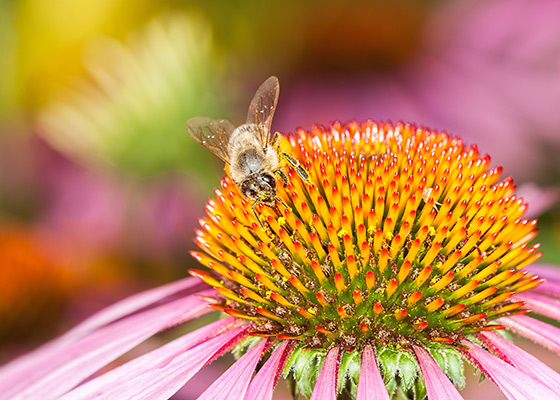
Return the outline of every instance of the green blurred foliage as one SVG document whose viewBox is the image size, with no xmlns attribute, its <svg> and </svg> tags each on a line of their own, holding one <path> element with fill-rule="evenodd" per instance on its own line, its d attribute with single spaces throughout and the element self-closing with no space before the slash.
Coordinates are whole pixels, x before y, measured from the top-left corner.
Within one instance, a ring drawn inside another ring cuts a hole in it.
<svg viewBox="0 0 560 400">
<path fill-rule="evenodd" d="M 89 80 L 81 79 L 61 100 L 44 107 L 39 119 L 39 131 L 54 147 L 92 166 L 108 165 L 119 171 L 141 176 L 151 176 L 171 171 L 188 171 L 214 182 L 216 170 L 205 166 L 212 164 L 211 156 L 187 135 L 185 125 L 186 119 L 198 115 L 223 116 L 228 96 L 220 91 L 223 65 L 213 53 L 211 32 L 206 22 L 201 18 L 179 14 L 172 15 L 166 14 L 154 20 L 138 34 L 132 36 L 124 43 L 109 39 L 99 40 L 89 53 L 85 61 Z"/>
<path fill-rule="evenodd" d="M 17 96 L 17 87 L 15 78 L 16 72 L 17 36 L 14 17 L 13 3 L 7 0 L 0 0 L 0 49 L 2 49 L 2 55 L 0 58 L 0 84 L 0 118 L 13 112 L 15 107 Z"/>
</svg>

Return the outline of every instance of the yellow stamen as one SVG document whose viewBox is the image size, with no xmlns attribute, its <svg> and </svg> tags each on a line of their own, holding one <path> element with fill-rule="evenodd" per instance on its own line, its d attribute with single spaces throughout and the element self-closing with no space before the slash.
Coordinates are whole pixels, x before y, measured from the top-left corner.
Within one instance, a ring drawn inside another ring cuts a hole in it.
<svg viewBox="0 0 560 400">
<path fill-rule="evenodd" d="M 428 313 L 431 313 L 438 309 L 442 306 L 444 305 L 445 301 L 443 298 L 438 298 L 429 303 L 426 307 Z"/>
<path fill-rule="evenodd" d="M 411 269 L 411 265 L 410 261 L 405 261 L 402 265 L 397 275 L 399 283 L 403 283 L 409 274 Z"/>
<path fill-rule="evenodd" d="M 389 254 L 386 248 L 383 248 L 380 253 L 379 256 L 378 263 L 377 265 L 380 272 L 383 273 L 383 272 L 387 266 L 389 255 Z"/>
<path fill-rule="evenodd" d="M 278 303 L 284 306 L 292 308 L 294 308 L 296 307 L 292 304 L 281 295 L 279 293 L 273 292 L 275 293 L 271 293 L 271 298 Z"/>
<path fill-rule="evenodd" d="M 339 273 L 335 273 L 334 280 L 335 286 L 339 294 L 343 292 L 346 288 L 346 287 L 343 276 Z"/>
<path fill-rule="evenodd" d="M 416 304 L 422 297 L 422 292 L 418 291 L 416 291 L 408 298 L 407 303 L 409 307 L 410 307 Z"/>
<path fill-rule="evenodd" d="M 354 290 L 353 295 L 353 299 L 355 304 L 358 305 L 362 303 L 363 302 L 363 298 L 359 290 Z"/>
<path fill-rule="evenodd" d="M 389 299 L 395 292 L 399 285 L 397 280 L 395 279 L 393 279 L 388 282 L 386 290 L 386 298 Z"/>
<path fill-rule="evenodd" d="M 253 321 L 257 321 L 259 318 L 254 316 L 250 316 L 237 309 L 227 309 L 227 308 L 222 311 L 229 315 L 235 317 Z"/>
<path fill-rule="evenodd" d="M 458 299 L 464 296 L 472 291 L 479 285 L 479 281 L 470 281 L 460 288 L 456 290 L 452 293 L 453 298 Z"/>
<path fill-rule="evenodd" d="M 267 300 L 264 299 L 252 290 L 251 290 L 247 288 L 240 288 L 240 292 L 245 296 L 261 304 L 265 304 L 268 305 L 273 304 Z"/>
<path fill-rule="evenodd" d="M 442 277 L 435 283 L 430 287 L 432 291 L 430 292 L 435 294 L 444 288 L 448 285 L 453 281 L 455 275 L 453 271 L 449 271 L 447 274 Z"/>
<path fill-rule="evenodd" d="M 493 295 L 498 289 L 497 287 L 490 287 L 469 298 L 464 301 L 465 305 L 471 305 L 477 303 L 481 301 L 489 296 Z"/>
<path fill-rule="evenodd" d="M 415 279 L 414 284 L 416 288 L 420 288 L 424 283 L 430 277 L 432 269 L 430 266 L 425 266 L 422 270 L 418 275 L 419 276 Z"/>
</svg>

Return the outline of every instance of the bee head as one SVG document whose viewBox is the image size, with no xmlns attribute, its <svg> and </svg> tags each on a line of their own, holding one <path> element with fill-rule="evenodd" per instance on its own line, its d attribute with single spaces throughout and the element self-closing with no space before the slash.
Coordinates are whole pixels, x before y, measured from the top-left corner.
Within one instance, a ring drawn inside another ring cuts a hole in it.
<svg viewBox="0 0 560 400">
<path fill-rule="evenodd" d="M 240 186 L 240 189 L 243 195 L 247 198 L 255 201 L 259 200 L 265 203 L 274 203 L 274 199 L 276 194 L 276 187 L 277 187 L 275 178 L 270 173 L 261 173 L 261 174 L 251 177 L 242 182 Z"/>
</svg>

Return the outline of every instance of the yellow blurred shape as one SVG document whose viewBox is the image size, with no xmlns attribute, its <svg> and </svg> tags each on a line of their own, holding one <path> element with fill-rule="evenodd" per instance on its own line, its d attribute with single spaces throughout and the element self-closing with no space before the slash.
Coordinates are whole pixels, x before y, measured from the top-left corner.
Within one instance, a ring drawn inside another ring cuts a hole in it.
<svg viewBox="0 0 560 400">
<path fill-rule="evenodd" d="M 135 1 L 127 0 L 56 0 L 52 1 L 36 0 L 21 0 L 14 11 L 16 20 L 15 24 L 18 35 L 18 47 L 17 51 L 18 65 L 17 79 L 24 105 L 33 106 L 44 104 L 62 87 L 68 84 L 70 79 L 82 71 L 81 60 L 84 48 L 94 38 L 103 35 L 119 38 L 123 37 L 131 30 L 146 22 L 157 3 L 144 0 Z"/>
</svg>

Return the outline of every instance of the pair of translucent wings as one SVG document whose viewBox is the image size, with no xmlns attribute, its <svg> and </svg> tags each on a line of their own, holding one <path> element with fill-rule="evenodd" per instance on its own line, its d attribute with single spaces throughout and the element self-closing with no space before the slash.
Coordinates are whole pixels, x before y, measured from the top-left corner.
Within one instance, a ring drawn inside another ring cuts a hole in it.
<svg viewBox="0 0 560 400">
<path fill-rule="evenodd" d="M 279 93 L 279 82 L 277 78 L 272 76 L 265 81 L 258 89 L 250 104 L 246 124 L 256 124 L 255 136 L 262 147 L 266 147 L 271 139 L 271 126 L 272 120 L 277 104 Z M 187 121 L 187 131 L 196 141 L 205 146 L 224 161 L 229 163 L 228 152 L 230 137 L 236 127 L 230 122 L 226 120 L 216 120 L 205 117 L 195 117 Z"/>
</svg>

